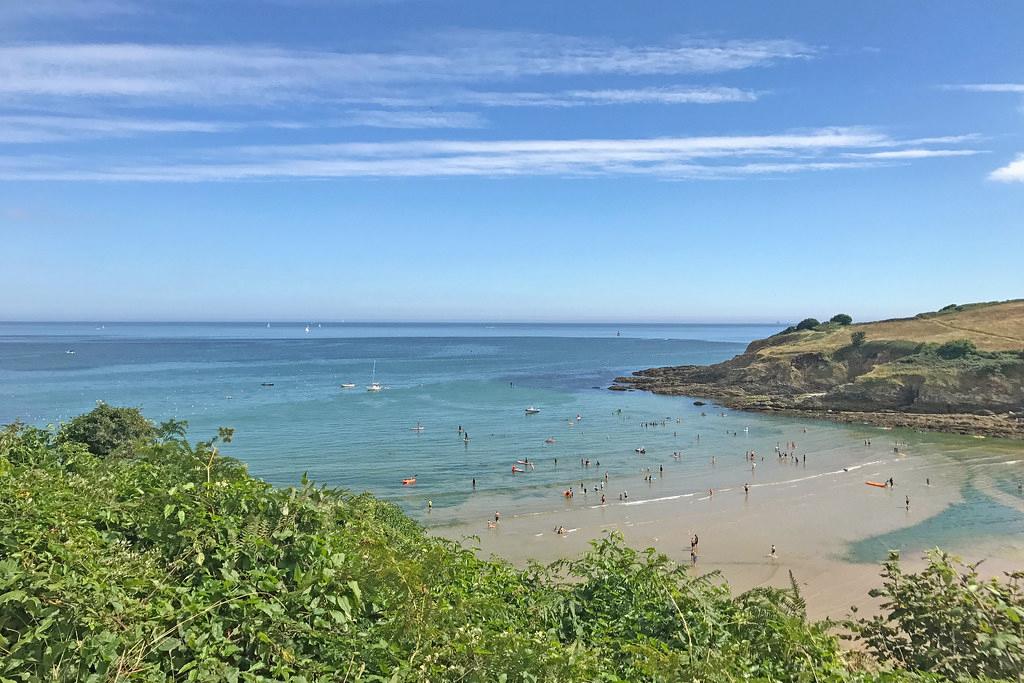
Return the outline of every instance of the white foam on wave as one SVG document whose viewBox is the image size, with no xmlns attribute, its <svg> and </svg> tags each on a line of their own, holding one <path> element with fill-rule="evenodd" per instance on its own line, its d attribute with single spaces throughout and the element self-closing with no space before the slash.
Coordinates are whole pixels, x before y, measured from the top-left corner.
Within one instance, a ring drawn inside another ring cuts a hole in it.
<svg viewBox="0 0 1024 683">
<path fill-rule="evenodd" d="M 697 493 L 687 493 L 683 494 L 679 494 L 670 496 L 666 496 L 657 498 L 637 500 L 633 501 L 623 502 L 622 505 L 626 506 L 641 505 L 649 503 L 659 502 L 691 497 L 695 496 Z"/>
</svg>

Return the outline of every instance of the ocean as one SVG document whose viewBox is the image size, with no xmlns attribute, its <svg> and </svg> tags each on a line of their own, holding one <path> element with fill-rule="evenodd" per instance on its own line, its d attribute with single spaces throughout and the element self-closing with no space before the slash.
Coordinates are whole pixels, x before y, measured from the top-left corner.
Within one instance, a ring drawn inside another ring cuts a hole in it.
<svg viewBox="0 0 1024 683">
<path fill-rule="evenodd" d="M 312 324 L 271 322 L 250 324 L 108 323 L 0 323 L 0 423 L 56 424 L 95 406 L 97 402 L 140 407 L 151 420 L 187 419 L 192 440 L 211 438 L 219 426 L 234 427 L 236 437 L 224 452 L 247 463 L 251 473 L 277 485 L 297 484 L 304 474 L 317 483 L 371 493 L 398 504 L 429 526 L 444 527 L 481 519 L 499 507 L 507 517 L 547 514 L 564 508 L 564 490 L 585 488 L 591 507 L 605 494 L 609 503 L 634 506 L 658 500 L 695 504 L 708 489 L 734 491 L 747 482 L 795 501 L 821 493 L 845 477 L 931 477 L 951 490 L 949 502 L 936 514 L 849 544 L 847 551 L 854 560 L 875 560 L 890 546 L 910 548 L 974 543 L 980 537 L 1000 538 L 1024 533 L 1024 500 L 1015 487 L 1024 474 L 1021 444 L 943 435 L 887 432 L 876 428 L 728 411 L 713 405 L 695 406 L 692 399 L 606 390 L 613 378 L 636 369 L 665 365 L 714 363 L 738 354 L 752 340 L 777 332 L 780 326 L 649 324 Z M 792 440 L 811 462 L 781 466 L 773 449 Z M 753 473 L 743 455 L 751 449 L 766 458 Z M 511 472 L 518 460 L 537 463 L 522 474 Z M 379 394 L 365 390 L 373 378 L 386 387 Z M 895 442 L 906 443 L 900 458 L 892 450 Z M 648 467 L 655 473 L 654 482 L 640 477 Z M 416 477 L 416 486 L 402 486 L 401 479 Z"/>
</svg>

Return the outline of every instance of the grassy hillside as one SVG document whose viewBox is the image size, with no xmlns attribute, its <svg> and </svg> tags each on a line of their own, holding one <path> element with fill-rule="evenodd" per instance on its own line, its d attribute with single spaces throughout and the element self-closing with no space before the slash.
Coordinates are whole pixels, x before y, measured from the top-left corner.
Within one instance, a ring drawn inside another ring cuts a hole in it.
<svg viewBox="0 0 1024 683">
<path fill-rule="evenodd" d="M 618 379 L 616 388 L 638 388 L 662 393 L 717 398 L 731 407 L 771 410 L 792 410 L 816 413 L 858 413 L 862 418 L 883 424 L 1005 436 L 1024 436 L 1024 299 L 1004 302 L 953 306 L 911 318 L 856 324 L 807 320 L 772 337 L 752 342 L 743 354 L 717 365 L 656 368 Z"/>
<path fill-rule="evenodd" d="M 135 411 L 102 408 L 55 433 L 14 425 L 0 432 L 0 681 L 720 681 L 937 681 L 983 675 L 1011 680 L 1024 668 L 1024 596 L 1015 577 L 1008 582 L 980 581 L 975 573 L 936 555 L 926 573 L 904 576 L 895 561 L 885 567 L 882 616 L 846 627 L 863 640 L 856 656 L 841 651 L 831 623 L 808 623 L 795 581 L 793 590 L 759 589 L 735 596 L 715 579 L 693 575 L 652 551 L 639 553 L 608 537 L 582 558 L 520 572 L 504 562 L 480 560 L 468 549 L 430 536 L 395 507 L 370 497 L 307 485 L 279 490 L 249 476 L 242 465 L 217 454 L 217 440 L 230 440 L 230 429 L 199 445 L 184 441 L 184 424 L 146 425 Z"/>
<path fill-rule="evenodd" d="M 863 332 L 867 340 L 907 341 L 917 343 L 940 344 L 961 339 L 970 340 L 980 351 L 1024 351 L 1024 299 L 1003 302 L 981 303 L 958 306 L 935 312 L 923 313 L 913 317 L 847 325 L 825 324 L 818 329 L 772 337 L 775 342 L 762 347 L 766 353 L 779 354 L 815 351 L 834 351 L 849 344 L 852 332 Z"/>
</svg>

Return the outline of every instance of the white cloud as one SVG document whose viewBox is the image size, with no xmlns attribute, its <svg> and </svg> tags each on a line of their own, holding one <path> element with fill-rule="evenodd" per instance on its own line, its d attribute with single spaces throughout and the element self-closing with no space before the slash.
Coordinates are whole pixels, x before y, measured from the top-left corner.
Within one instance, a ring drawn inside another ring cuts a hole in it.
<svg viewBox="0 0 1024 683">
<path fill-rule="evenodd" d="M 728 87 L 653 87 L 635 89 L 570 90 L 547 92 L 519 92 L 515 91 L 465 92 L 449 95 L 455 99 L 467 103 L 490 107 L 573 107 L 594 105 L 643 104 L 712 104 L 756 101 L 759 96 L 757 92 Z"/>
<path fill-rule="evenodd" d="M 428 111 L 350 110 L 344 118 L 335 123 L 340 126 L 355 126 L 400 129 L 483 128 L 487 121 L 480 115 L 474 112 L 442 111 L 438 112 Z"/>
<path fill-rule="evenodd" d="M 0 160 L 0 179 L 94 180 L 157 182 L 200 182 L 234 180 L 366 177 L 547 176 L 577 177 L 619 175 L 641 175 L 667 179 L 712 179 L 778 175 L 806 172 L 866 168 L 915 157 L 900 156 L 850 159 L 848 155 L 892 151 L 903 143 L 868 128 L 833 128 L 813 131 L 751 136 L 719 136 L 629 139 L 445 140 L 259 146 L 204 149 L 191 159 L 168 160 L 158 167 L 146 162 L 127 163 L 119 162 L 76 167 L 65 160 L 31 159 L 20 165 L 16 159 Z"/>
<path fill-rule="evenodd" d="M 952 84 L 943 86 L 945 89 L 972 92 L 987 93 L 1005 93 L 1024 94 L 1024 83 L 979 83 L 977 84 Z"/>
<path fill-rule="evenodd" d="M 1001 182 L 1024 182 L 1024 155 L 1019 155 L 1015 160 L 1007 165 L 992 171 L 988 176 L 990 180 Z"/>
<path fill-rule="evenodd" d="M 984 153 L 984 150 L 964 149 L 902 149 L 863 153 L 848 153 L 843 156 L 853 158 L 887 160 L 914 159 L 934 158 L 968 156 Z"/>
<path fill-rule="evenodd" d="M 238 128 L 234 124 L 223 122 L 126 118 L 118 117 L 107 118 L 99 117 L 50 116 L 34 115 L 0 115 L 0 143 L 32 143 L 77 140 L 104 137 L 127 137 L 145 134 L 174 133 L 215 133 Z"/>
<path fill-rule="evenodd" d="M 559 36 L 510 33 L 455 32 L 409 50 L 394 52 L 346 52 L 304 51 L 258 46 L 104 44 L 38 44 L 0 47 L 0 93 L 8 98 L 79 97 L 230 103 L 281 101 L 301 96 L 324 99 L 366 96 L 366 88 L 417 84 L 468 83 L 484 81 L 507 81 L 526 77 L 604 75 L 671 75 L 719 72 L 765 66 L 784 60 L 811 58 L 815 50 L 796 41 L 688 41 L 666 46 L 631 46 Z M 609 99 L 615 91 L 577 91 L 573 99 Z M 664 91 L 660 98 L 700 98 L 698 90 L 689 93 Z M 642 91 L 633 91 L 632 97 L 643 96 Z M 723 89 L 718 98 L 731 96 Z"/>
</svg>

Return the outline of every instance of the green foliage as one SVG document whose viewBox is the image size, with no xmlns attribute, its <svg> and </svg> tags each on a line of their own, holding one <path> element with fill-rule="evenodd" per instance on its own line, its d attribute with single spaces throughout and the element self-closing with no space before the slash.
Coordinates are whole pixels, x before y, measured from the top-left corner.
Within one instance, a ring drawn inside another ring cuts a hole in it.
<svg viewBox="0 0 1024 683">
<path fill-rule="evenodd" d="M 827 623 L 808 623 L 796 581 L 788 590 L 760 588 L 735 597 L 716 576 L 695 576 L 654 551 L 630 550 L 617 535 L 604 538 L 578 559 L 520 571 L 501 561 L 478 559 L 468 548 L 428 535 L 396 507 L 368 496 L 317 487 L 304 480 L 298 488 L 277 489 L 248 475 L 241 464 L 219 454 L 218 445 L 232 439 L 230 429 L 194 446 L 184 439 L 184 423 L 163 423 L 150 440 L 134 441 L 134 458 L 96 456 L 82 443 L 35 428 L 14 424 L 0 431 L 0 681 L 277 681 L 735 681 L 876 680 L 875 675 L 852 671 Z M 997 613 L 1003 604 L 1019 606 L 1019 592 L 987 585 L 985 618 L 974 618 L 969 601 L 958 601 L 956 614 L 940 616 L 945 603 L 934 601 L 934 620 L 960 618 L 970 631 L 962 640 L 1006 649 L 1012 612 Z M 877 680 L 939 680 L 896 671 L 879 674 Z M 946 672 L 944 661 L 915 659 L 906 665 Z M 1009 671 L 991 666 L 993 654 L 980 672 Z M 887 662 L 897 662 L 888 651 L 879 654 Z M 894 608 L 883 625 L 900 617 Z"/>
<path fill-rule="evenodd" d="M 812 330 L 820 326 L 820 322 L 816 319 L 812 318 L 806 318 L 798 323 L 795 327 L 796 330 Z"/>
<path fill-rule="evenodd" d="M 961 307 L 956 304 L 949 304 L 939 309 L 939 312 L 945 312 L 956 311 L 961 310 Z"/>
<path fill-rule="evenodd" d="M 95 409 L 86 414 L 78 416 L 61 427 L 58 438 L 61 442 L 74 442 L 84 444 L 93 455 L 102 456 L 131 454 L 134 445 L 152 438 L 156 432 L 151 422 L 144 418 L 138 408 L 114 407 L 100 402 Z"/>
<path fill-rule="evenodd" d="M 935 353 L 942 358 L 949 360 L 961 358 L 978 353 L 975 344 L 971 340 L 965 339 L 959 340 L 953 340 L 942 344 L 936 348 Z"/>
<path fill-rule="evenodd" d="M 851 334 L 851 345 L 856 348 L 857 347 L 861 347 L 864 343 L 866 339 L 866 333 L 862 331 L 857 331 Z"/>
<path fill-rule="evenodd" d="M 977 565 L 966 565 L 937 550 L 930 553 L 928 567 L 918 574 L 904 574 L 900 567 L 898 554 L 893 553 L 883 569 L 884 587 L 871 592 L 873 596 L 883 598 L 883 614 L 849 624 L 851 631 L 882 661 L 906 669 L 932 671 L 956 680 L 966 676 L 1016 680 L 1024 670 L 1024 591 L 1021 584 L 1024 572 L 1010 574 L 1007 581 L 981 580 L 976 569 Z"/>
<path fill-rule="evenodd" d="M 853 320 L 851 316 L 844 313 L 840 313 L 835 315 L 831 318 L 829 322 L 841 325 L 848 325 L 852 324 Z"/>
</svg>

